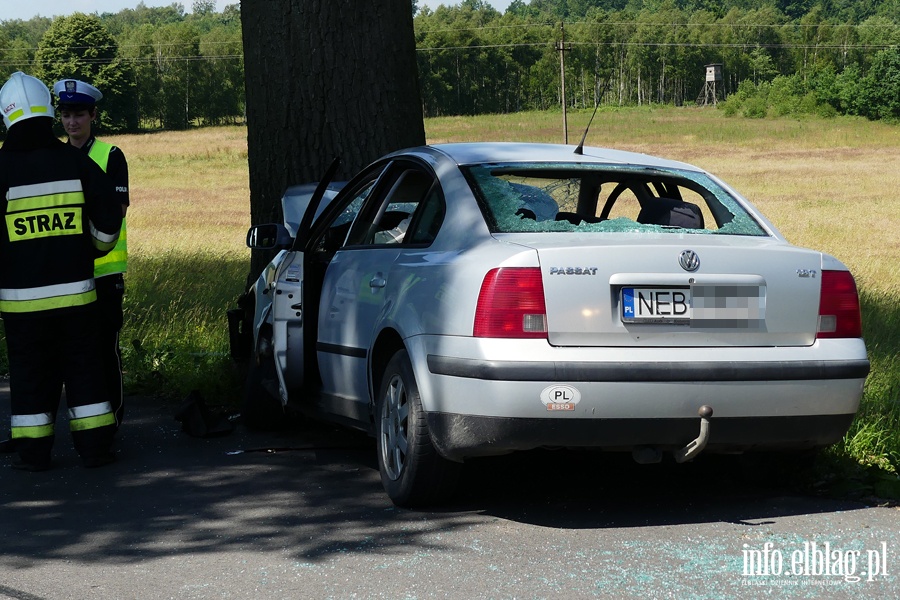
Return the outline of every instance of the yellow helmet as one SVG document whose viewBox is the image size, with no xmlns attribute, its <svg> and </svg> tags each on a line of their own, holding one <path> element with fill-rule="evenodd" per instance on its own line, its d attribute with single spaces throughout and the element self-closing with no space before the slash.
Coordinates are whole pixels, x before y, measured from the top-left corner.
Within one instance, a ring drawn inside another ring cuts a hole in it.
<svg viewBox="0 0 900 600">
<path fill-rule="evenodd" d="M 54 109 L 51 102 L 51 94 L 46 85 L 38 79 L 18 71 L 11 75 L 9 79 L 0 89 L 0 108 L 2 112 L 4 124 L 8 128 L 17 123 L 33 117 L 54 117 Z"/>
</svg>

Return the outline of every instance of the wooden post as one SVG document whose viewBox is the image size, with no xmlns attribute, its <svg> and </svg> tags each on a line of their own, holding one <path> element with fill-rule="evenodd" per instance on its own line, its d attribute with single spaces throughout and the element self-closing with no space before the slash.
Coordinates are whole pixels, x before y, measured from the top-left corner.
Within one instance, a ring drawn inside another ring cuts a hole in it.
<svg viewBox="0 0 900 600">
<path fill-rule="evenodd" d="M 564 54 L 567 49 L 565 44 L 564 33 L 564 25 L 561 21 L 560 27 L 561 33 L 561 40 L 557 43 L 557 48 L 560 54 L 561 102 L 563 121 L 563 125 L 564 143 L 568 145 L 567 118 L 566 93 L 565 86 L 565 73 Z"/>
</svg>

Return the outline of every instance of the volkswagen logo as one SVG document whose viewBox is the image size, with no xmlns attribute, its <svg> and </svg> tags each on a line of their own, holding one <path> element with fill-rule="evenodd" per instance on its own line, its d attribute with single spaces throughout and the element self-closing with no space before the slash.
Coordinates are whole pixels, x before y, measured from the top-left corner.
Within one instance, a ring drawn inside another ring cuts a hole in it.
<svg viewBox="0 0 900 600">
<path fill-rule="evenodd" d="M 689 250 L 683 250 L 679 257 L 679 265 L 685 270 L 689 272 L 693 272 L 697 271 L 700 265 L 700 259 L 696 252 Z"/>
</svg>

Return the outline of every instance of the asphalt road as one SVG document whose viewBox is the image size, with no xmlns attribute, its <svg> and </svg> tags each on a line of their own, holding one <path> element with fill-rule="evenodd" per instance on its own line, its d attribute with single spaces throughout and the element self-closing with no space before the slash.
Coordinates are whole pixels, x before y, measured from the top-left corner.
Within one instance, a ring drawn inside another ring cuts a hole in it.
<svg viewBox="0 0 900 600">
<path fill-rule="evenodd" d="M 64 419 L 59 421 L 54 470 L 32 474 L 9 469 L 10 455 L 0 455 L 0 600 L 110 599 L 493 598 L 900 598 L 900 510 L 796 494 L 785 488 L 750 486 L 718 461 L 642 466 L 612 457 L 563 451 L 531 453 L 474 462 L 465 473 L 463 492 L 449 504 L 426 512 L 395 509 L 381 490 L 372 441 L 366 437 L 326 426 L 303 426 L 278 434 L 253 433 L 240 428 L 226 437 L 198 439 L 184 434 L 173 417 L 179 404 L 145 398 L 129 398 L 127 422 L 118 442 L 119 462 L 101 469 L 85 470 L 72 449 Z M 0 421 L 8 428 L 8 393 L 0 384 Z"/>
</svg>

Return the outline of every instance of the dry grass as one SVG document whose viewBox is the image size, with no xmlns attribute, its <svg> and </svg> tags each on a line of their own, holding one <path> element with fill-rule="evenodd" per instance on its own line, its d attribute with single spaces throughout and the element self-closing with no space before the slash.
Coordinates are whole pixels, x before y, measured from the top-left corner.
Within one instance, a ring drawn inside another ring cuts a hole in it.
<svg viewBox="0 0 900 600">
<path fill-rule="evenodd" d="M 129 212 L 129 244 L 134 254 L 158 255 L 170 251 L 198 252 L 250 256 L 242 241 L 250 220 L 246 130 L 242 127 L 219 127 L 191 131 L 109 137 L 104 139 L 123 148 L 129 163 L 132 208 Z"/>
</svg>

